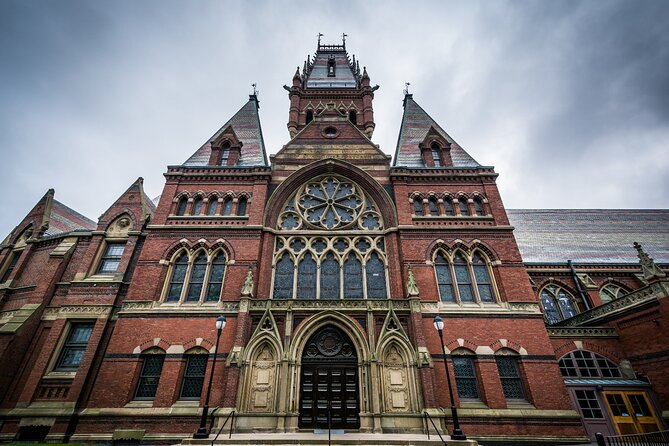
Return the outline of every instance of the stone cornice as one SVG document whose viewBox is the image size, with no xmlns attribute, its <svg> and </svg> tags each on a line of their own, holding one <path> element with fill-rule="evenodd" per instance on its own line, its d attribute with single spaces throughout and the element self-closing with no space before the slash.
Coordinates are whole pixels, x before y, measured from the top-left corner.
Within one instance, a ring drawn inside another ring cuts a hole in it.
<svg viewBox="0 0 669 446">
<path fill-rule="evenodd" d="M 46 308 L 42 316 L 42 320 L 53 320 L 63 318 L 75 318 L 79 317 L 88 318 L 105 318 L 110 314 L 113 308 L 113 305 L 66 305 L 68 306 L 52 307 Z"/>
<path fill-rule="evenodd" d="M 606 327 L 580 327 L 574 328 L 552 327 L 546 327 L 550 338 L 618 338 L 618 333 L 614 328 Z"/>
</svg>

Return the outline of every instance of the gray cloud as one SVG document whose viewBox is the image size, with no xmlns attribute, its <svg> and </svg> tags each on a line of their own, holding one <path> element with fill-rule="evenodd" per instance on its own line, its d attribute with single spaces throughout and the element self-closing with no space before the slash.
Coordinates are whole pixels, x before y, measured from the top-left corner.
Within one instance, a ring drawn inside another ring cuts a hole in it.
<svg viewBox="0 0 669 446">
<path fill-rule="evenodd" d="M 121 1 L 110 4 L 81 1 L 5 1 L 0 3 L 0 185 L 5 192 L 0 198 L 0 239 L 11 230 L 49 187 L 56 188 L 56 198 L 95 220 L 136 177 L 143 176 L 150 196 L 161 193 L 165 166 L 182 162 L 245 102 L 254 81 L 261 90 L 261 119 L 268 151 L 273 154 L 289 139 L 286 129 L 288 102 L 281 85 L 289 83 L 295 69 L 315 47 L 316 33 L 324 32 L 326 41 L 336 42 L 343 31 L 349 34 L 348 47 L 368 69 L 373 82 L 381 85 L 375 100 L 377 127 L 374 138 L 386 153 L 393 154 L 400 122 L 403 84 L 409 80 L 415 99 L 480 163 L 496 166 L 503 198 L 507 207 L 593 207 L 597 208 L 664 207 L 669 206 L 669 35 L 664 31 L 669 14 L 669 3 L 664 1 L 460 2 L 312 2 L 307 5 L 274 1 L 236 2 Z"/>
</svg>

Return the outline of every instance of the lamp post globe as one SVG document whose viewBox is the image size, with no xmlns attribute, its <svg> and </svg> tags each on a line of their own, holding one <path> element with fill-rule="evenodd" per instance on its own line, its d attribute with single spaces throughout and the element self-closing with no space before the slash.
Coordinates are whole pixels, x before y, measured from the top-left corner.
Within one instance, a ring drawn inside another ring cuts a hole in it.
<svg viewBox="0 0 669 446">
<path fill-rule="evenodd" d="M 453 431 L 451 437 L 454 440 L 466 440 L 467 438 L 461 430 L 457 413 L 457 409 L 454 403 L 454 400 L 451 381 L 449 372 L 446 352 L 443 337 L 444 322 L 440 315 L 434 316 L 433 324 L 438 333 L 440 339 L 444 363 L 445 371 L 449 393 L 451 408 L 451 414 L 453 421 Z"/>
</svg>

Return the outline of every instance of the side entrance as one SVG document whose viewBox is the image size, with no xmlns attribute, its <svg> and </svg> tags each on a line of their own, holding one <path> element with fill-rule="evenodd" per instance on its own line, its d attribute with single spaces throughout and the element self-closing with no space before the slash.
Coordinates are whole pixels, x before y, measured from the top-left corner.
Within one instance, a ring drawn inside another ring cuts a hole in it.
<svg viewBox="0 0 669 446">
<path fill-rule="evenodd" d="M 360 429 L 357 354 L 349 337 L 336 327 L 326 326 L 314 334 L 308 341 L 302 354 L 300 380 L 300 403 L 299 428 L 305 429 L 328 428 L 328 416 L 333 429 Z"/>
</svg>

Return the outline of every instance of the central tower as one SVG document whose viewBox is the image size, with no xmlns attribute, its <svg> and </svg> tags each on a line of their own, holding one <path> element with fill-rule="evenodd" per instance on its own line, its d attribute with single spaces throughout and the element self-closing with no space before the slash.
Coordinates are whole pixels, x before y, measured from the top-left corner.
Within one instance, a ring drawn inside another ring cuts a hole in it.
<svg viewBox="0 0 669 446">
<path fill-rule="evenodd" d="M 334 110 L 341 116 L 346 117 L 370 138 L 375 127 L 372 104 L 374 93 L 378 86 L 372 87 L 365 67 L 362 72 L 354 54 L 351 59 L 346 50 L 345 40 L 339 45 L 322 45 L 319 40 L 315 56 L 307 56 L 301 72 L 298 66 L 292 81 L 292 87 L 283 86 L 289 93 L 290 103 L 289 120 L 287 126 L 292 138 L 316 117 L 320 116 L 327 110 Z"/>
</svg>

